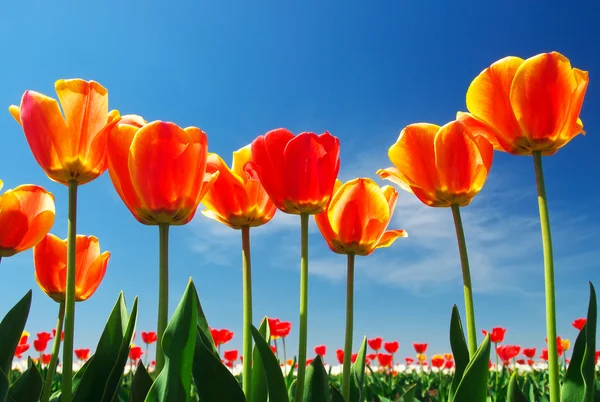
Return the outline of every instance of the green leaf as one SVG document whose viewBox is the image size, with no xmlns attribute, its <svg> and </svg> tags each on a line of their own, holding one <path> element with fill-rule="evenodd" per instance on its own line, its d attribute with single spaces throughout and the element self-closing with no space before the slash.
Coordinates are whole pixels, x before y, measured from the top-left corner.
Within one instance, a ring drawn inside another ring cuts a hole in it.
<svg viewBox="0 0 600 402">
<path fill-rule="evenodd" d="M 199 297 L 195 292 L 197 315 L 197 321 L 198 329 L 200 332 L 200 337 L 204 344 L 213 355 L 217 357 L 220 362 L 220 356 L 215 346 L 210 329 L 209 325 L 202 308 Z"/>
<path fill-rule="evenodd" d="M 295 373 L 296 357 L 294 357 L 294 358 L 287 374 L 285 379 L 286 385 L 288 389 L 288 395 L 289 393 L 290 388 L 291 390 L 292 385 L 295 381 Z"/>
<path fill-rule="evenodd" d="M 415 395 L 416 391 L 416 385 L 412 385 L 405 389 L 403 394 L 401 395 L 400 400 L 403 402 L 413 402 L 417 401 L 418 402 Z"/>
<path fill-rule="evenodd" d="M 255 344 L 255 345 L 259 352 L 263 363 L 264 370 L 265 370 L 270 401 L 285 402 L 289 402 L 285 381 L 278 361 L 276 357 L 273 353 L 268 344 L 257 329 L 253 325 L 251 329 Z"/>
<path fill-rule="evenodd" d="M 254 345 L 253 350 L 252 387 L 251 402 L 267 402 L 268 390 L 265 371 L 260 353 L 256 345 Z M 270 338 L 270 330 L 267 316 L 262 320 L 259 332 L 265 341 Z"/>
<path fill-rule="evenodd" d="M 523 393 L 518 386 L 517 379 L 517 374 L 513 373 L 510 379 L 507 395 L 507 402 L 529 402 L 527 398 Z"/>
<path fill-rule="evenodd" d="M 130 402 L 144 402 L 145 399 L 153 383 L 153 381 L 140 359 L 138 363 L 131 385 Z"/>
<path fill-rule="evenodd" d="M 341 393 L 336 387 L 332 386 L 331 387 L 332 393 L 331 402 L 346 402 L 342 394 Z"/>
<path fill-rule="evenodd" d="M 78 373 L 80 378 L 79 382 L 74 382 L 74 389 L 73 402 L 112 402 L 119 390 L 121 380 L 128 356 L 137 317 L 137 298 L 134 299 L 131 315 L 128 314 L 122 291 L 121 292 L 107 322 L 97 346 L 96 351 L 93 356 Z"/>
<path fill-rule="evenodd" d="M 490 339 L 488 334 L 467 366 L 454 396 L 451 400 L 453 402 L 486 402 L 487 398 L 488 367 L 490 352 Z"/>
<path fill-rule="evenodd" d="M 32 292 L 30 289 L 26 294 L 5 316 L 0 323 L 0 375 L 0 401 L 4 401 L 8 392 L 8 377 L 11 373 L 14 354 L 17 346 L 21 338 L 28 316 L 31 303 Z"/>
<path fill-rule="evenodd" d="M 43 386 L 43 382 L 42 377 L 36 365 L 32 362 L 31 358 L 28 358 L 28 369 L 21 375 L 9 389 L 6 399 L 7 402 L 37 402 L 40 398 Z"/>
<path fill-rule="evenodd" d="M 590 294 L 587 317 L 586 323 L 580 332 L 576 340 L 573 350 L 572 358 L 566 373 L 561 395 L 562 402 L 592 402 L 594 398 L 595 382 L 595 359 L 596 337 L 597 305 L 596 293 L 593 285 L 589 282 L 590 290 Z"/>
<path fill-rule="evenodd" d="M 165 357 L 165 366 L 154 382 L 146 398 L 146 402 L 158 402 L 179 401 L 184 402 L 189 400 L 192 381 L 192 371 L 196 342 L 198 337 L 197 322 L 197 295 L 193 282 L 190 280 L 182 298 L 177 307 L 164 333 L 161 344 Z"/>
<path fill-rule="evenodd" d="M 349 402 L 364 402 L 364 397 L 363 391 L 364 385 L 365 370 L 366 362 L 366 350 L 367 341 L 366 337 L 364 337 L 355 362 L 351 367 L 350 376 L 350 393 Z"/>
<path fill-rule="evenodd" d="M 459 311 L 455 304 L 452 309 L 450 328 L 450 341 L 451 347 L 455 361 L 455 371 L 450 388 L 449 397 L 449 401 L 452 401 L 462 379 L 465 370 L 469 362 L 469 353 L 460 316 Z"/>
<path fill-rule="evenodd" d="M 295 377 L 294 377 L 293 381 L 290 384 L 288 388 L 288 395 L 289 401 L 294 401 L 294 399 L 296 388 L 296 383 L 297 381 Z M 292 372 L 295 370 L 291 370 Z"/>
<path fill-rule="evenodd" d="M 331 402 L 331 397 L 329 391 L 328 376 L 323 364 L 321 356 L 317 355 L 306 370 L 305 387 L 303 398 L 303 402 Z"/>
</svg>

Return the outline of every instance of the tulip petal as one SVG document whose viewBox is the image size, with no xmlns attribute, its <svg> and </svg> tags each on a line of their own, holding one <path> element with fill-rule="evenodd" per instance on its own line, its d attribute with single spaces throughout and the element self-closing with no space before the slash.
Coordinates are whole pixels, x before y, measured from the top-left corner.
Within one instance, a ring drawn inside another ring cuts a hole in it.
<svg viewBox="0 0 600 402">
<path fill-rule="evenodd" d="M 408 183 L 408 179 L 395 167 L 392 167 L 384 169 L 380 169 L 375 173 L 383 179 L 388 180 L 397 185 L 402 189 L 410 193 L 413 193 L 413 189 L 411 187 Z"/>
<path fill-rule="evenodd" d="M 35 269 L 35 277 L 38 284 L 45 293 L 57 301 L 63 301 L 66 284 L 66 272 L 67 246 L 66 242 L 52 234 L 47 234 L 41 242 L 36 245 L 33 252 Z"/>
<path fill-rule="evenodd" d="M 210 192 L 209 190 L 202 199 L 203 204 L 209 209 L 215 211 L 224 218 L 229 217 L 226 215 L 241 215 L 243 211 L 247 208 L 248 202 L 243 179 L 232 172 L 219 155 L 213 153 L 209 153 L 207 159 L 207 167 L 206 172 L 211 174 L 219 172 L 219 177 L 214 184 Z"/>
<path fill-rule="evenodd" d="M 234 152 L 233 153 L 233 159 L 231 171 L 243 180 L 247 175 L 244 170 L 245 165 L 252 160 L 251 144 L 250 144 Z"/>
<path fill-rule="evenodd" d="M 511 85 L 518 69 L 525 60 L 511 56 L 502 59 L 494 63 L 477 76 L 471 83 L 467 92 L 466 102 L 468 110 L 478 119 L 494 127 L 499 142 L 505 151 L 511 151 L 513 147 L 512 142 L 521 135 L 521 129 L 514 114 L 510 99 Z"/>
<path fill-rule="evenodd" d="M 21 125 L 20 111 L 20 107 L 19 107 L 15 105 L 11 105 L 10 107 L 9 105 L 9 111 L 13 118 Z"/>
<path fill-rule="evenodd" d="M 496 130 L 491 126 L 483 121 L 478 119 L 470 113 L 458 112 L 457 115 L 457 120 L 466 125 L 473 136 L 478 137 L 482 136 L 488 140 L 492 144 L 494 149 L 500 151 L 504 151 L 504 149 L 500 143 L 498 142 Z"/>
<path fill-rule="evenodd" d="M 0 232 L 0 256 L 8 257 L 17 253 L 17 248 L 21 241 L 27 233 L 29 228 L 29 221 L 27 216 L 20 209 L 20 203 L 18 199 L 14 194 L 7 192 L 0 197 L 0 204 L 3 208 L 0 211 L 0 226 L 2 229 Z"/>
<path fill-rule="evenodd" d="M 77 283 L 76 298 L 77 301 L 82 301 L 86 300 L 93 295 L 103 280 L 110 257 L 110 252 L 105 252 L 98 256 L 90 265 L 87 270 L 86 275 L 82 280 L 83 281 Z"/>
</svg>

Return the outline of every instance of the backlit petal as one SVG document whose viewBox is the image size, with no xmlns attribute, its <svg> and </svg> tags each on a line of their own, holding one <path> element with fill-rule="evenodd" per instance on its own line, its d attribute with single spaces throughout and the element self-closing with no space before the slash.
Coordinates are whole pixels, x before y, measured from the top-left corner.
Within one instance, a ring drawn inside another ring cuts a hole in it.
<svg viewBox="0 0 600 402">
<path fill-rule="evenodd" d="M 383 248 L 391 246 L 394 243 L 396 239 L 401 238 L 408 237 L 407 231 L 403 230 L 390 230 L 385 232 L 384 232 L 382 236 L 377 243 L 376 248 Z"/>
<path fill-rule="evenodd" d="M 251 144 L 250 144 L 234 152 L 233 153 L 232 172 L 243 180 L 247 176 L 244 170 L 245 165 L 252 160 Z"/>
<path fill-rule="evenodd" d="M 500 151 L 504 151 L 504 149 L 500 143 L 498 142 L 496 130 L 488 124 L 478 119 L 469 113 L 459 112 L 457 114 L 457 120 L 466 125 L 473 136 L 477 137 L 481 136 L 485 138 L 493 145 L 494 149 Z"/>
<path fill-rule="evenodd" d="M 42 241 L 35 246 L 33 251 L 36 280 L 43 291 L 55 300 L 60 301 L 64 299 L 64 295 L 66 282 L 66 272 L 67 246 L 66 242 L 54 235 L 48 234 Z"/>
</svg>

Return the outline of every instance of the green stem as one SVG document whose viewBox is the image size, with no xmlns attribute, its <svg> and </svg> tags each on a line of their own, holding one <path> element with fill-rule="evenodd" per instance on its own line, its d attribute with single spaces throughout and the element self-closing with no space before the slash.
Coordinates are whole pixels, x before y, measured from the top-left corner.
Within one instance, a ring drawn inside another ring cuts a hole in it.
<svg viewBox="0 0 600 402">
<path fill-rule="evenodd" d="M 496 362 L 495 369 L 495 379 L 496 385 L 495 389 L 497 393 L 499 389 L 499 379 L 498 366 L 499 360 L 498 351 L 498 344 L 496 343 L 494 343 L 495 347 L 495 352 L 496 356 L 495 358 Z"/>
<path fill-rule="evenodd" d="M 556 317 L 554 281 L 554 269 L 552 244 L 549 215 L 548 210 L 541 155 L 541 151 L 534 151 L 533 155 L 536 177 L 541 228 L 543 248 L 545 280 L 546 302 L 546 317 L 548 345 L 549 382 L 550 396 L 550 402 L 559 402 L 560 397 L 559 384 L 559 368 L 556 337 Z"/>
<path fill-rule="evenodd" d="M 250 226 L 244 226 L 241 228 L 242 236 L 242 258 L 243 280 L 243 354 L 244 358 L 243 363 L 243 389 L 247 402 L 251 402 L 252 390 L 252 337 L 251 333 L 252 317 L 252 291 L 251 268 L 250 241 Z"/>
<path fill-rule="evenodd" d="M 472 359 L 477 350 L 477 344 L 475 320 L 472 291 L 471 278 L 466 243 L 462 221 L 460 212 L 460 208 L 457 204 L 453 204 L 451 207 L 454 219 L 458 244 L 461 261 L 464 290 L 465 306 L 467 322 L 468 343 L 470 356 Z"/>
<path fill-rule="evenodd" d="M 144 367 L 145 365 L 147 369 L 148 353 L 148 349 L 149 345 L 150 344 L 146 343 L 145 350 Z"/>
<path fill-rule="evenodd" d="M 286 376 L 288 374 L 287 365 L 286 344 L 285 346 L 285 337 L 282 337 L 283 350 L 284 358 L 284 372 Z M 293 370 L 293 367 L 292 368 Z"/>
<path fill-rule="evenodd" d="M 156 375 L 159 374 L 164 366 L 165 360 L 164 354 L 162 348 L 162 340 L 168 321 L 168 282 L 169 278 L 168 269 L 168 247 L 169 225 L 162 222 L 159 226 L 159 297 L 157 333 L 158 339 L 156 349 Z"/>
<path fill-rule="evenodd" d="M 280 361 L 279 354 L 279 350 L 277 342 L 277 339 L 274 339 L 275 353 L 277 360 Z"/>
<path fill-rule="evenodd" d="M 347 278 L 346 301 L 346 317 L 345 340 L 343 365 L 342 386 L 342 393 L 346 401 L 350 401 L 350 375 L 353 335 L 353 320 L 354 298 L 354 268 L 355 256 L 352 252 L 347 255 Z"/>
<path fill-rule="evenodd" d="M 65 321 L 64 319 L 65 331 L 63 357 L 62 386 L 62 396 L 61 400 L 64 402 L 71 402 L 72 398 L 72 377 L 73 355 L 74 330 L 75 308 L 75 290 L 76 268 L 76 226 L 77 204 L 77 191 L 78 183 L 74 180 L 70 180 L 68 184 L 69 193 L 68 206 L 67 262 L 66 287 L 65 310 Z"/>
<path fill-rule="evenodd" d="M 306 366 L 307 344 L 307 326 L 308 322 L 307 318 L 308 306 L 308 237 L 309 215 L 305 213 L 301 213 L 301 264 L 300 268 L 301 272 L 300 285 L 300 311 L 299 334 L 298 369 L 297 376 L 295 402 L 303 402 L 305 374 Z"/>
<path fill-rule="evenodd" d="M 55 371 L 57 366 L 62 334 L 65 309 L 65 303 L 61 302 L 59 305 L 59 309 L 56 328 L 56 334 L 53 345 L 51 360 L 49 364 L 46 376 L 43 390 L 40 402 L 48 402 L 50 397 Z"/>
</svg>

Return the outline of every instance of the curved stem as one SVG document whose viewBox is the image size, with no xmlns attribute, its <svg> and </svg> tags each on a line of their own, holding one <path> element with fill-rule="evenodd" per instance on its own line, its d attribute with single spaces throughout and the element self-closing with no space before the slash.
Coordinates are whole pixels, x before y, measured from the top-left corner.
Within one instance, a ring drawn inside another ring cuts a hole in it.
<svg viewBox="0 0 600 402">
<path fill-rule="evenodd" d="M 169 279 L 168 268 L 168 246 L 169 224 L 160 223 L 159 226 L 159 299 L 158 314 L 157 333 L 158 339 L 156 349 L 156 375 L 159 374 L 164 366 L 165 360 L 162 348 L 162 340 L 168 321 L 168 283 Z"/>
<path fill-rule="evenodd" d="M 40 402 L 48 402 L 50 397 L 52 385 L 56 368 L 58 361 L 58 356 L 60 349 L 61 340 L 62 336 L 63 324 L 65 309 L 65 303 L 61 302 L 59 305 L 59 309 L 56 328 L 56 334 L 53 345 L 52 354 L 45 380 L 44 386 Z"/>
<path fill-rule="evenodd" d="M 549 217 L 547 201 L 542 164 L 541 153 L 535 150 L 533 154 L 536 177 L 543 248 L 546 298 L 546 316 L 548 347 L 549 380 L 550 396 L 550 402 L 559 402 L 560 397 L 559 384 L 559 368 L 557 348 L 555 301 L 553 252 Z"/>
<path fill-rule="evenodd" d="M 72 378 L 74 329 L 75 307 L 75 290 L 76 268 L 76 226 L 77 204 L 77 192 L 78 184 L 75 180 L 71 180 L 68 184 L 69 193 L 68 204 L 67 264 L 65 308 L 65 317 L 64 321 L 65 329 L 63 356 L 62 387 L 62 402 L 71 402 L 72 398 Z"/>
<path fill-rule="evenodd" d="M 307 321 L 308 299 L 308 235 L 309 215 L 305 213 L 301 213 L 301 264 L 300 268 L 301 272 L 300 285 L 300 311 L 299 334 L 298 369 L 297 376 L 295 402 L 301 402 L 303 399 L 306 364 L 307 344 Z"/>
<path fill-rule="evenodd" d="M 472 358 L 475 354 L 477 350 L 477 344 L 475 320 L 473 299 L 472 290 L 470 270 L 468 258 L 466 242 L 464 232 L 459 206 L 454 203 L 451 207 L 455 224 L 457 239 L 461 262 L 464 290 L 465 306 L 467 322 L 468 344 L 470 357 Z"/>
<path fill-rule="evenodd" d="M 284 373 L 287 377 L 288 372 L 287 367 L 287 357 L 286 352 L 285 337 L 282 337 L 283 350 L 284 360 Z"/>
<path fill-rule="evenodd" d="M 250 244 L 250 226 L 244 226 L 241 228 L 242 236 L 242 258 L 243 280 L 243 356 L 245 357 L 243 361 L 243 389 L 247 402 L 251 402 L 252 390 L 252 337 L 251 333 L 252 317 L 252 292 L 251 269 Z"/>
<path fill-rule="evenodd" d="M 355 256 L 352 252 L 347 255 L 347 279 L 346 302 L 346 317 L 345 340 L 343 368 L 342 383 L 342 393 L 346 401 L 350 401 L 350 375 L 353 335 L 353 319 L 354 297 L 354 266 Z"/>
</svg>

